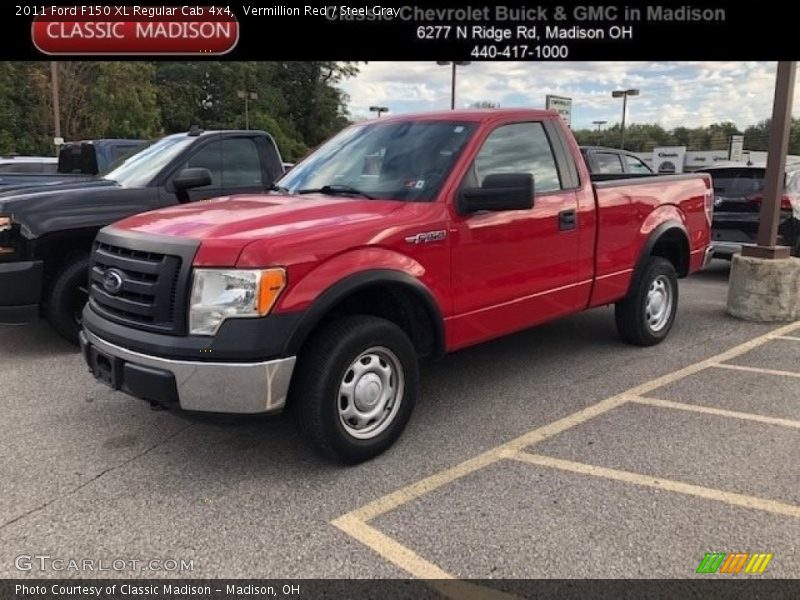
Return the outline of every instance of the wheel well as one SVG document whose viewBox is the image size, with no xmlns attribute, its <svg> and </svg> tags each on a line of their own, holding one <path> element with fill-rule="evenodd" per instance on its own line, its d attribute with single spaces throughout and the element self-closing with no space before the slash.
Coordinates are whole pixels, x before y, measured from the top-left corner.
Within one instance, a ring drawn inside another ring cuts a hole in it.
<svg viewBox="0 0 800 600">
<path fill-rule="evenodd" d="M 63 265 L 71 260 L 78 254 L 90 254 L 97 231 L 90 231 L 71 232 L 65 235 L 55 234 L 41 238 L 37 243 L 34 251 L 36 258 L 44 261 L 45 278 L 49 280 L 56 274 Z"/>
<path fill-rule="evenodd" d="M 688 276 L 689 266 L 689 245 L 688 240 L 684 232 L 677 228 L 673 228 L 666 231 L 660 236 L 652 248 L 650 255 L 665 258 L 671 262 L 680 277 Z"/>
<path fill-rule="evenodd" d="M 428 359 L 437 358 L 444 353 L 444 342 L 439 315 L 420 294 L 410 286 L 402 283 L 387 282 L 374 284 L 356 290 L 345 297 L 330 309 L 315 330 L 334 319 L 348 315 L 370 315 L 383 318 L 394 323 L 408 335 L 415 348 L 420 359 Z"/>
</svg>

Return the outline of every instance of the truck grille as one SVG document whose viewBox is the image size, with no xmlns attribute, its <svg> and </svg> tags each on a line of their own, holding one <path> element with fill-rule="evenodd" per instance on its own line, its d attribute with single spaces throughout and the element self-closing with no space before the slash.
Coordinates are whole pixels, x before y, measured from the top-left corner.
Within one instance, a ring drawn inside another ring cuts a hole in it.
<svg viewBox="0 0 800 600">
<path fill-rule="evenodd" d="M 90 267 L 90 302 L 93 310 L 109 320 L 140 329 L 170 334 L 185 334 L 181 296 L 183 259 L 179 256 L 123 247 L 98 240 L 94 245 Z"/>
</svg>

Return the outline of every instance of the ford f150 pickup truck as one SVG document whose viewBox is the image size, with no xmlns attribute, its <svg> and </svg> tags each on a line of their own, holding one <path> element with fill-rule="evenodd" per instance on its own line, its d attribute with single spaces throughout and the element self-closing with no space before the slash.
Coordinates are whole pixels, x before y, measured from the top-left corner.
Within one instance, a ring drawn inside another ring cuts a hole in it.
<svg viewBox="0 0 800 600">
<path fill-rule="evenodd" d="M 572 135 L 555 112 L 510 109 L 403 115 L 353 125 L 316 150 L 277 183 L 274 193 L 236 196 L 140 214 L 105 228 L 98 234 L 90 261 L 91 287 L 80 339 L 85 359 L 96 378 L 113 388 L 166 407 L 225 413 L 268 413 L 287 407 L 295 414 L 300 429 L 316 448 L 337 460 L 353 463 L 368 459 L 387 449 L 404 429 L 419 394 L 418 362 L 589 308 L 614 303 L 620 337 L 634 344 L 649 346 L 665 339 L 676 317 L 679 278 L 701 269 L 707 256 L 713 197 L 708 175 L 655 176 L 593 183 Z"/>
<path fill-rule="evenodd" d="M 272 137 L 263 131 L 204 131 L 194 128 L 190 132 L 167 136 L 136 153 L 99 179 L 4 192 L 0 189 L 0 324 L 19 324 L 35 321 L 42 312 L 59 334 L 77 345 L 81 314 L 87 299 L 88 263 L 93 240 L 100 228 L 127 216 L 160 207 L 234 193 L 266 192 L 283 173 L 281 157 Z"/>
</svg>

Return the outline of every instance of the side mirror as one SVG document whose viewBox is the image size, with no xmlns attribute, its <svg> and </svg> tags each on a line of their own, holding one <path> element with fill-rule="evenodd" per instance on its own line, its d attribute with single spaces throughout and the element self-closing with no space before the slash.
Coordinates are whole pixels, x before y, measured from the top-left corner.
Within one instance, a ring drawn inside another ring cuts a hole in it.
<svg viewBox="0 0 800 600">
<path fill-rule="evenodd" d="M 212 181 L 212 177 L 210 171 L 205 168 L 187 168 L 179 172 L 172 180 L 172 184 L 176 192 L 180 192 L 199 187 L 211 185 Z"/>
<path fill-rule="evenodd" d="M 468 188 L 461 190 L 458 199 L 458 209 L 460 214 L 468 214 L 480 211 L 490 211 L 523 210 L 532 208 L 534 195 L 534 182 L 532 174 L 528 173 L 488 174 L 480 188 Z"/>
</svg>

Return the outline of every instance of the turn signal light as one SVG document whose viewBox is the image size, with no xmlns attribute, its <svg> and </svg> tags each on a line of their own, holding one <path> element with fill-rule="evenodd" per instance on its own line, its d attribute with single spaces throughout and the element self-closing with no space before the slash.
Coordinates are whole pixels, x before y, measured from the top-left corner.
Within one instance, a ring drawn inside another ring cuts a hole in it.
<svg viewBox="0 0 800 600">
<path fill-rule="evenodd" d="M 270 269 L 262 272 L 259 289 L 258 304 L 258 313 L 262 316 L 268 314 L 274 305 L 285 286 L 286 282 L 286 274 L 284 269 Z"/>
</svg>

